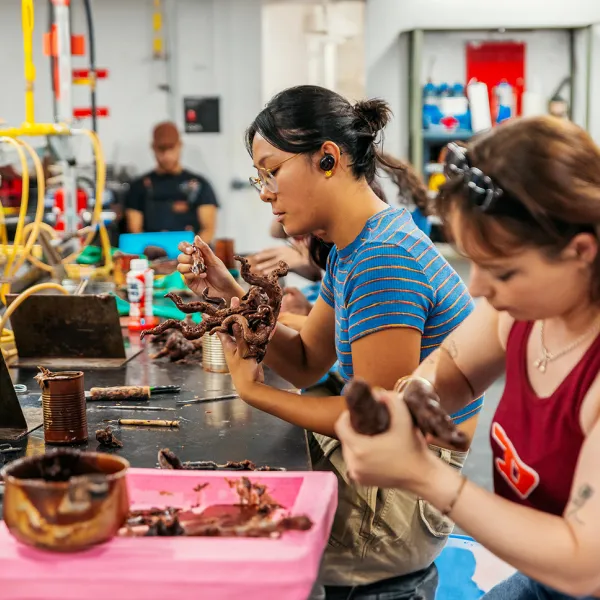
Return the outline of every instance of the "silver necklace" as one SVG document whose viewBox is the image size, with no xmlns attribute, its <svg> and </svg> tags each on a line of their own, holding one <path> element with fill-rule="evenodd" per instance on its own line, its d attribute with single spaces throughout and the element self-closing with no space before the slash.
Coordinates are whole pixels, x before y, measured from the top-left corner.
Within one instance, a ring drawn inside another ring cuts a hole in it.
<svg viewBox="0 0 600 600">
<path fill-rule="evenodd" d="M 600 331 L 600 321 L 597 321 L 593 328 L 590 329 L 565 348 L 557 353 L 552 353 L 546 348 L 544 340 L 544 329 L 545 321 L 542 321 L 540 325 L 540 335 L 541 357 L 534 362 L 534 366 L 542 373 L 546 372 L 548 364 L 549 363 L 569 353 L 580 345 L 587 339 L 599 331 Z"/>
</svg>

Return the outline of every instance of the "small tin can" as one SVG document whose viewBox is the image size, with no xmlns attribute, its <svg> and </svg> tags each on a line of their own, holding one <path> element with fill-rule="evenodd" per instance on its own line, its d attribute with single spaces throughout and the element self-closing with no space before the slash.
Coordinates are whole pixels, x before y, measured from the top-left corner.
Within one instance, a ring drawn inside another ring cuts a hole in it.
<svg viewBox="0 0 600 600">
<path fill-rule="evenodd" d="M 51 374 L 47 377 L 39 378 L 42 391 L 42 400 L 44 427 L 44 436 L 46 444 L 74 444 L 83 443 L 88 440 L 88 431 L 86 409 L 86 403 L 83 371 L 66 371 Z"/>
<path fill-rule="evenodd" d="M 235 253 L 234 246 L 234 240 L 229 238 L 220 238 L 215 241 L 215 254 L 224 264 L 227 269 L 233 269 L 237 266 L 234 257 Z"/>
<path fill-rule="evenodd" d="M 205 334 L 202 339 L 202 366 L 205 371 L 216 373 L 228 373 L 229 371 L 225 358 L 222 344 L 218 336 Z"/>
<path fill-rule="evenodd" d="M 126 276 L 130 269 L 131 261 L 140 257 L 134 254 L 115 253 L 113 257 L 114 273 L 114 282 L 117 287 L 122 287 L 126 285 Z"/>
</svg>

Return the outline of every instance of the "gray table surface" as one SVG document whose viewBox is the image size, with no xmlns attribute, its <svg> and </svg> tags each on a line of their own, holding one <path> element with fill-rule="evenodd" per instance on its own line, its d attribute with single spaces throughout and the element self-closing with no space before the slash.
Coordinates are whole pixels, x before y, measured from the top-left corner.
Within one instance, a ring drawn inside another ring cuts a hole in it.
<svg viewBox="0 0 600 600">
<path fill-rule="evenodd" d="M 89 442 L 78 446 L 83 450 L 98 450 L 95 430 L 110 424 L 125 446 L 121 449 L 113 451 L 127 459 L 133 467 L 156 468 L 158 449 L 168 447 L 183 460 L 211 460 L 219 463 L 248 459 L 259 465 L 267 465 L 294 470 L 309 470 L 310 462 L 305 431 L 251 407 L 239 399 L 217 401 L 177 406 L 176 401 L 229 393 L 234 391 L 230 375 L 204 372 L 201 366 L 150 360 L 147 348 L 120 369 L 102 370 L 88 370 L 85 374 L 85 388 L 127 385 L 179 385 L 182 389 L 180 394 L 153 396 L 149 402 L 128 402 L 124 404 L 177 407 L 177 411 L 122 411 L 96 409 L 95 405 L 109 405 L 108 401 L 88 401 L 88 420 Z M 25 455 L 38 454 L 53 446 L 45 446 L 43 429 L 38 429 L 21 441 L 11 444 L 22 449 L 17 453 L 0 455 L 0 465 Z M 26 385 L 29 393 L 19 396 L 23 408 L 42 406 L 39 401 L 40 390 L 33 378 L 36 372 L 32 370 L 11 369 L 12 382 Z M 179 429 L 121 427 L 115 422 L 120 418 L 181 420 Z M 289 384 L 266 369 L 265 377 L 268 384 L 282 388 L 290 388 Z"/>
</svg>

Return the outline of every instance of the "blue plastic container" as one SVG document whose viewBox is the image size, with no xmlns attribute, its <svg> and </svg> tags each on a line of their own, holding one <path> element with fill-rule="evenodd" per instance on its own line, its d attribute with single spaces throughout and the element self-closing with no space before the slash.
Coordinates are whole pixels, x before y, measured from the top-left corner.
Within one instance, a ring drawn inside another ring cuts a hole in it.
<svg viewBox="0 0 600 600">
<path fill-rule="evenodd" d="M 193 243 L 195 235 L 192 231 L 175 231 L 173 232 L 154 232 L 135 234 L 121 234 L 119 241 L 119 250 L 128 254 L 143 254 L 144 249 L 150 245 L 161 247 L 167 252 L 167 256 L 171 259 L 176 259 L 179 253 L 178 244 L 183 241 Z"/>
</svg>

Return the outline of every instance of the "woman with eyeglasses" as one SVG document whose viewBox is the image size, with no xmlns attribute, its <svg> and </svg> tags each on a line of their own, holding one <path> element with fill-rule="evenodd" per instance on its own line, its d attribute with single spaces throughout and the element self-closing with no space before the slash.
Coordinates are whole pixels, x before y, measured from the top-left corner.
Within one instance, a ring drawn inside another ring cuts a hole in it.
<svg viewBox="0 0 600 600">
<path fill-rule="evenodd" d="M 404 395 L 424 387 L 433 388 L 448 411 L 483 392 L 503 374 L 506 378 L 505 389 L 490 427 L 495 493 L 489 493 L 429 455 L 421 435 L 414 429 L 401 395 L 383 393 L 380 399 L 388 404 L 393 417 L 390 432 L 369 438 L 355 434 L 345 413 L 336 425 L 351 476 L 363 485 L 401 487 L 429 501 L 487 548 L 519 571 L 484 596 L 492 600 L 560 599 L 600 597 L 600 263 L 598 233 L 600 229 L 600 152 L 586 132 L 570 122 L 546 116 L 507 123 L 469 145 L 466 150 L 452 146 L 447 157 L 448 181 L 439 197 L 438 208 L 458 248 L 472 260 L 470 292 L 482 299 L 473 314 L 399 387 Z"/>
<path fill-rule="evenodd" d="M 316 232 L 332 244 L 320 295 L 300 332 L 278 324 L 264 362 L 298 389 L 306 388 L 323 377 L 337 359 L 345 382 L 358 375 L 376 386 L 391 387 L 398 378 L 412 372 L 474 309 L 465 285 L 404 208 L 388 206 L 369 188 L 379 163 L 377 139 L 391 116 L 387 104 L 379 99 L 352 104 L 334 92 L 315 86 L 299 86 L 276 94 L 247 130 L 246 142 L 258 176 L 251 181 L 290 237 Z M 313 468 L 335 471 L 339 482 L 338 507 L 320 575 L 328 599 L 349 598 L 367 600 L 384 593 L 386 598 L 420 597 L 433 600 L 438 577 L 432 560 L 439 554 L 452 527 L 434 508 L 403 492 L 357 486 L 349 480 L 333 425 L 346 407 L 342 396 L 318 397 L 291 393 L 264 385 L 260 364 L 240 358 L 233 340 L 225 336 L 223 340 L 230 372 L 240 397 L 251 405 L 308 430 Z M 179 268 L 191 288 L 199 293 L 207 283 L 212 294 L 234 299 L 245 293 L 202 241 L 198 240 L 208 271 L 197 277 L 191 273 L 190 247 L 182 243 Z M 453 416 L 471 436 L 481 401 L 476 399 L 467 407 L 457 406 Z M 432 442 L 431 451 L 460 469 L 467 454 L 450 452 Z"/>
</svg>

